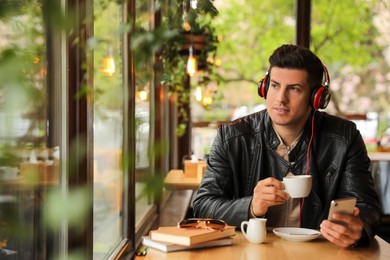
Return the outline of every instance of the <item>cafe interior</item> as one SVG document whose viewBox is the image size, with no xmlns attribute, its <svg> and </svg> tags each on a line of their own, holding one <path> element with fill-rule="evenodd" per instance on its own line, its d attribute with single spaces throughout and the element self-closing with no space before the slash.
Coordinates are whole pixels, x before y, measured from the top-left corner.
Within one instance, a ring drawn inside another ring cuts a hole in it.
<svg viewBox="0 0 390 260">
<path fill-rule="evenodd" d="M 348 259 L 390 259 L 390 3 L 385 0 L 360 1 L 356 0 L 277 0 L 247 1 L 241 0 L 0 0 L 0 259 L 223 259 L 288 259 L 295 253 L 296 258 L 319 256 Z M 176 226 L 179 221 L 193 217 L 192 201 L 207 168 L 207 157 L 219 125 L 265 108 L 264 100 L 257 95 L 257 84 L 267 71 L 269 54 L 283 43 L 292 43 L 309 48 L 327 63 L 331 80 L 332 99 L 326 112 L 354 121 L 363 137 L 371 160 L 371 170 L 383 211 L 381 227 L 369 248 L 358 250 L 340 248 L 323 239 L 300 243 L 279 239 L 270 230 L 263 244 L 251 244 L 237 229 L 232 245 L 167 253 L 142 246 L 142 237 L 159 227 Z"/>
</svg>

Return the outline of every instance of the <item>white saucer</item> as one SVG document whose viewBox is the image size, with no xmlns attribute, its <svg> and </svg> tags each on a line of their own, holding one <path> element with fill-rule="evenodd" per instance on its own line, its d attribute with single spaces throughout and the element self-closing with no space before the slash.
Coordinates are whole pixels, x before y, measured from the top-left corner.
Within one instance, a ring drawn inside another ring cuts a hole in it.
<svg viewBox="0 0 390 260">
<path fill-rule="evenodd" d="M 321 234 L 320 232 L 316 230 L 303 228 L 286 227 L 284 228 L 274 228 L 273 231 L 277 236 L 288 241 L 301 242 L 313 240 L 319 237 Z"/>
</svg>

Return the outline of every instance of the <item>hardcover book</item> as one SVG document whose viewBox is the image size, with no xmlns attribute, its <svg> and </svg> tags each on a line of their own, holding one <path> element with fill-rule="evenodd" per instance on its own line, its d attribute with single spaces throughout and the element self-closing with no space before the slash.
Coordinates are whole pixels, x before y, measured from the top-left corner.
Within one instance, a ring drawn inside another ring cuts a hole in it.
<svg viewBox="0 0 390 260">
<path fill-rule="evenodd" d="M 201 228 L 195 229 L 182 229 L 175 226 L 170 226 L 168 227 L 161 227 L 156 230 L 150 231 L 149 235 L 152 240 L 159 241 L 168 242 L 180 245 L 189 246 L 212 240 L 229 237 L 235 235 L 235 226 L 227 226 L 222 230 L 214 230 Z"/>
<path fill-rule="evenodd" d="M 171 252 L 188 250 L 202 248 L 207 248 L 212 247 L 223 246 L 232 245 L 233 241 L 232 237 L 223 238 L 209 241 L 189 246 L 180 245 L 168 242 L 158 241 L 153 240 L 149 237 L 145 235 L 142 239 L 142 244 L 145 246 L 159 250 L 165 252 Z"/>
</svg>

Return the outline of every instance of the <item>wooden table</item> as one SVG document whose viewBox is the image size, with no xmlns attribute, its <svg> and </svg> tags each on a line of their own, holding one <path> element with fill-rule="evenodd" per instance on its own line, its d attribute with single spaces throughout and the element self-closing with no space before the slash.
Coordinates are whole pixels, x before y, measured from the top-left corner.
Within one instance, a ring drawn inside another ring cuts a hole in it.
<svg viewBox="0 0 390 260">
<path fill-rule="evenodd" d="M 318 260 L 323 259 L 341 260 L 350 259 L 390 259 L 390 244 L 377 236 L 374 238 L 369 247 L 365 248 L 345 249 L 335 245 L 322 238 L 307 242 L 293 242 L 280 239 L 271 232 L 268 233 L 265 243 L 261 244 L 251 244 L 244 238 L 240 231 L 236 231 L 236 235 L 234 237 L 232 246 L 227 246 L 186 251 L 165 253 L 154 249 L 149 248 L 146 257 L 137 257 L 134 259 L 177 259 L 181 260 L 192 259 L 196 260 L 201 259 L 223 260 L 238 259 L 284 259 L 292 259 L 303 260 L 314 259 Z"/>
<path fill-rule="evenodd" d="M 187 190 L 185 189 L 191 190 L 195 190 L 199 187 L 201 180 L 200 178 L 190 178 L 185 176 L 183 170 L 170 170 L 164 180 L 164 184 L 167 189 L 176 190 Z"/>
</svg>

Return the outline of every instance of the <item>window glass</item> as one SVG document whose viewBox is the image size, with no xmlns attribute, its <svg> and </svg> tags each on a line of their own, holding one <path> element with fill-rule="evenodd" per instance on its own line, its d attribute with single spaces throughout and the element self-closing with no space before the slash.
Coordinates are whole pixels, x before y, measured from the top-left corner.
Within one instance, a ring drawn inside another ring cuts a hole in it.
<svg viewBox="0 0 390 260">
<path fill-rule="evenodd" d="M 381 145 L 381 141 L 386 140 L 386 130 L 390 124 L 390 109 L 389 105 L 390 95 L 390 19 L 390 6 L 388 1 L 361 1 L 347 0 L 343 1 L 329 0 L 312 1 L 311 44 L 311 49 L 319 55 L 328 68 L 330 76 L 330 90 L 332 94 L 331 102 L 326 109 L 328 113 L 339 115 L 355 122 L 362 136 L 368 151 L 373 152 L 383 151 Z M 371 168 L 384 214 L 389 214 L 389 205 L 388 201 L 389 195 L 389 162 L 379 162 L 373 159 L 373 153 L 368 155 L 372 159 Z M 386 234 L 386 227 L 378 232 Z M 356 8 L 349 8 L 352 4 Z"/>
<path fill-rule="evenodd" d="M 146 189 L 145 182 L 145 176 L 149 176 L 151 168 L 149 155 L 151 142 L 151 109 L 151 98 L 150 94 L 153 86 L 153 55 L 149 54 L 146 52 L 139 51 L 134 53 L 136 75 L 135 73 L 136 81 L 135 117 L 136 155 L 135 161 L 136 171 L 136 225 L 138 225 L 152 205 L 151 200 L 142 192 Z M 136 32 L 145 32 L 150 31 L 153 27 L 153 1 L 149 0 L 145 1 L 136 1 Z"/>
<path fill-rule="evenodd" d="M 54 245 L 55 241 L 48 233 L 44 232 L 42 213 L 43 206 L 49 192 L 55 191 L 59 180 L 58 171 L 59 160 L 58 147 L 48 147 L 49 140 L 48 131 L 50 124 L 48 114 L 48 96 L 50 86 L 46 86 L 47 78 L 47 67 L 45 29 L 43 17 L 43 9 L 41 1 L 32 0 L 30 1 L 6 1 L 1 3 L 0 14 L 0 248 L 8 250 L 8 254 L 14 259 L 32 259 L 44 252 L 46 238 L 51 239 L 50 245 Z M 51 140 L 50 143 L 55 144 L 58 140 Z M 4 257 L 1 251 L 0 258 Z"/>
<path fill-rule="evenodd" d="M 329 71 L 331 81 L 330 86 L 332 93 L 332 100 L 327 108 L 328 112 L 339 115 L 354 114 L 362 114 L 371 117 L 377 117 L 379 121 L 378 131 L 384 130 L 383 125 L 389 112 L 388 99 L 388 92 L 390 65 L 389 55 L 390 45 L 388 19 L 390 12 L 390 6 L 383 1 L 356 1 L 352 0 L 340 1 L 333 0 L 329 1 L 321 0 L 312 3 L 311 40 L 310 47 L 322 60 L 326 65 Z M 375 128 L 374 124 L 378 123 L 371 119 L 371 127 Z M 356 4 L 356 8 L 349 8 L 350 4 Z M 376 138 L 376 132 L 371 136 Z M 365 26 L 355 26 L 359 24 Z"/>
<path fill-rule="evenodd" d="M 266 108 L 264 100 L 257 95 L 257 82 L 263 78 L 268 67 L 268 59 L 273 50 L 282 44 L 295 42 L 296 20 L 295 1 L 276 0 L 246 1 L 244 5 L 241 0 L 230 0 L 228 1 L 214 1 L 219 13 L 214 19 L 210 21 L 210 25 L 215 28 L 215 36 L 218 40 L 216 55 L 208 60 L 214 66 L 208 66 L 208 70 L 196 74 L 191 80 L 191 118 L 193 123 L 192 136 L 192 151 L 199 158 L 204 158 L 208 153 L 216 133 L 216 128 L 220 122 L 229 121 Z M 210 77 L 209 81 L 201 80 L 206 76 Z"/>
<path fill-rule="evenodd" d="M 94 57 L 94 72 L 93 76 L 94 88 L 94 187 L 93 217 L 94 221 L 93 230 L 94 259 L 104 259 L 123 238 L 123 221 L 122 206 L 123 178 L 121 165 L 122 161 L 123 127 L 123 89 L 121 49 L 121 37 L 119 28 L 122 21 L 121 6 L 114 1 L 96 1 L 94 3 L 94 38 L 89 40 L 89 47 L 93 48 Z"/>
</svg>

